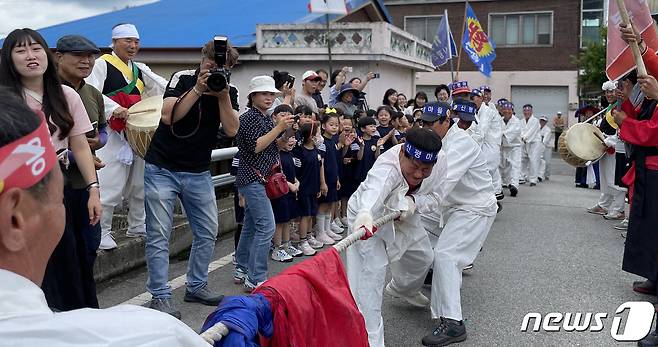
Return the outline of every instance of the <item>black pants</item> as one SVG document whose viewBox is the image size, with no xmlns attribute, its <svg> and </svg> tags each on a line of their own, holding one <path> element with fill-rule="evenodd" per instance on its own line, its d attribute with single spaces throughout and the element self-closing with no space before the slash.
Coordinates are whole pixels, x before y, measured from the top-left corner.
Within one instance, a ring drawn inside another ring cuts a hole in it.
<svg viewBox="0 0 658 347">
<path fill-rule="evenodd" d="M 66 214 L 66 226 L 61 239 L 50 258 L 46 270 L 42 286 L 47 302 L 50 307 L 60 311 L 66 311 L 86 307 L 99 308 L 96 292 L 96 286 L 93 275 L 93 268 L 96 257 L 96 252 L 100 243 L 101 228 L 99 222 L 94 226 L 89 225 L 89 219 L 87 205 L 89 194 L 85 189 L 76 189 L 66 186 L 64 191 Z"/>
<path fill-rule="evenodd" d="M 558 149 L 558 142 L 560 135 L 561 137 L 562 132 L 555 132 L 554 143 L 554 151 L 557 151 Z"/>
</svg>

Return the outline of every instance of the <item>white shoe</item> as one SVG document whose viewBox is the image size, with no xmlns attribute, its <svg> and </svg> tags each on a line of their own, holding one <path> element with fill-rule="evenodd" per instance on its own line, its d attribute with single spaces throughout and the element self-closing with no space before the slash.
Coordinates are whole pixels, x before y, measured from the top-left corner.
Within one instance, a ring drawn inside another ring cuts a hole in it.
<svg viewBox="0 0 658 347">
<path fill-rule="evenodd" d="M 326 233 L 327 237 L 328 236 L 332 239 L 336 241 L 342 240 L 342 236 L 339 235 L 330 230 L 327 230 Z"/>
<path fill-rule="evenodd" d="M 430 304 L 430 300 L 422 294 L 423 293 L 418 292 L 414 295 L 410 297 L 402 294 L 398 292 L 391 286 L 391 282 L 389 282 L 385 289 L 386 293 L 391 296 L 397 298 L 401 298 L 408 302 L 411 305 L 417 307 L 426 307 Z"/>
<path fill-rule="evenodd" d="M 321 234 L 315 239 L 320 242 L 321 242 L 325 245 L 331 245 L 335 244 L 335 240 L 332 238 L 326 233 L 327 232 Z"/>
<path fill-rule="evenodd" d="M 140 225 L 142 226 L 131 228 L 129 228 L 126 232 L 126 236 L 134 238 L 139 237 L 146 237 L 146 230 L 144 225 Z"/>
<path fill-rule="evenodd" d="M 331 223 L 331 227 L 330 229 L 333 233 L 338 234 L 342 234 L 344 230 L 343 227 L 337 224 L 335 220 L 334 222 Z"/>
<path fill-rule="evenodd" d="M 303 255 L 303 252 L 294 246 L 290 243 L 287 243 L 284 249 L 285 249 L 286 253 L 293 257 L 297 257 Z"/>
<path fill-rule="evenodd" d="M 101 241 L 99 247 L 100 250 L 109 250 L 114 249 L 118 247 L 117 244 L 110 233 L 102 236 Z"/>
<path fill-rule="evenodd" d="M 303 241 L 303 242 L 299 244 L 299 248 L 305 256 L 312 256 L 316 254 L 316 250 L 311 247 L 308 241 Z"/>
<path fill-rule="evenodd" d="M 291 262 L 294 258 L 286 252 L 284 248 L 278 247 L 272 252 L 271 259 L 275 261 L 284 262 Z"/>
<path fill-rule="evenodd" d="M 309 234 L 307 243 L 314 249 L 319 249 L 323 247 L 324 247 L 324 243 L 317 240 L 313 235 Z"/>
</svg>

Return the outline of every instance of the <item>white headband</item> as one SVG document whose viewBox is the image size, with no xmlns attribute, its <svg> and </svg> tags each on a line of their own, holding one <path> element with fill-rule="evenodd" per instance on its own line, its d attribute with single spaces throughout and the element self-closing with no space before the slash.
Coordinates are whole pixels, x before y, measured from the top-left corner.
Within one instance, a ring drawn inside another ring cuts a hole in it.
<svg viewBox="0 0 658 347">
<path fill-rule="evenodd" d="M 133 24 L 122 24 L 117 26 L 112 29 L 112 39 L 129 38 L 135 38 L 139 39 L 139 35 L 136 28 Z"/>
</svg>

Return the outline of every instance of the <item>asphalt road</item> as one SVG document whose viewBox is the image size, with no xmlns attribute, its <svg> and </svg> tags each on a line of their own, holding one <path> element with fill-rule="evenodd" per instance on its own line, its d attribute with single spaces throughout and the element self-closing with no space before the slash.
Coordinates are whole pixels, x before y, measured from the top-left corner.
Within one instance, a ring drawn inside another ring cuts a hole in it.
<svg viewBox="0 0 658 347">
<path fill-rule="evenodd" d="M 507 197 L 503 200 L 504 210 L 498 215 L 482 251 L 476 260 L 474 268 L 464 273 L 462 292 L 462 305 L 469 338 L 458 346 L 594 346 L 635 345 L 635 343 L 618 343 L 611 336 L 612 319 L 618 306 L 627 301 L 655 301 L 655 298 L 635 293 L 631 290 L 631 282 L 640 279 L 620 270 L 624 243 L 619 231 L 613 229 L 614 222 L 605 220 L 599 216 L 586 213 L 586 209 L 596 203 L 600 191 L 573 187 L 574 170 L 555 156 L 553 160 L 553 174 L 548 182 L 544 182 L 535 187 L 521 185 L 518 198 Z M 383 308 L 386 344 L 391 347 L 420 346 L 420 339 L 434 328 L 429 309 L 415 309 L 396 299 L 385 297 Z M 545 314 L 550 312 L 571 313 L 607 313 L 602 332 L 566 332 L 521 332 L 523 317 L 530 312 Z M 140 269 L 99 284 L 99 298 L 102 308 L 124 302 L 144 292 L 146 280 L 145 269 Z M 174 299 L 182 313 L 184 322 L 197 331 L 213 308 L 182 302 L 185 286 L 174 291 Z M 209 287 L 226 295 L 242 295 L 241 287 L 232 283 L 233 267 L 230 263 L 212 272 L 209 277 Z M 215 260 L 230 255 L 234 249 L 232 237 L 217 241 Z M 186 264 L 185 259 L 171 259 L 170 278 L 185 274 Z M 270 262 L 270 275 L 277 273 L 289 264 Z M 430 288 L 424 288 L 428 298 Z"/>
</svg>

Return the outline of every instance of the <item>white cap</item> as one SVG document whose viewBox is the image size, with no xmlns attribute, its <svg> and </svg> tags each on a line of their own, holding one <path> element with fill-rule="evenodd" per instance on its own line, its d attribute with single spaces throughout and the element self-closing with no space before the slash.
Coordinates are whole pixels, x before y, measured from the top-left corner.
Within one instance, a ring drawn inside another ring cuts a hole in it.
<svg viewBox="0 0 658 347">
<path fill-rule="evenodd" d="M 562 115 L 562 111 L 557 111 L 558 116 L 559 115 Z"/>
<path fill-rule="evenodd" d="M 310 70 L 307 70 L 302 76 L 302 80 L 305 81 L 308 79 L 313 79 L 313 80 L 322 78 L 314 71 Z"/>
<path fill-rule="evenodd" d="M 280 93 L 280 91 L 275 88 L 275 82 L 273 78 L 269 76 L 257 76 L 252 78 L 249 84 L 249 94 L 256 92 L 265 92 Z"/>
<path fill-rule="evenodd" d="M 617 87 L 617 82 L 615 81 L 607 81 L 603 83 L 602 88 L 603 91 L 608 91 L 615 90 Z"/>
<path fill-rule="evenodd" d="M 548 121 L 548 120 L 547 116 L 543 115 L 539 118 L 540 121 L 544 120 L 542 121 Z"/>
</svg>

